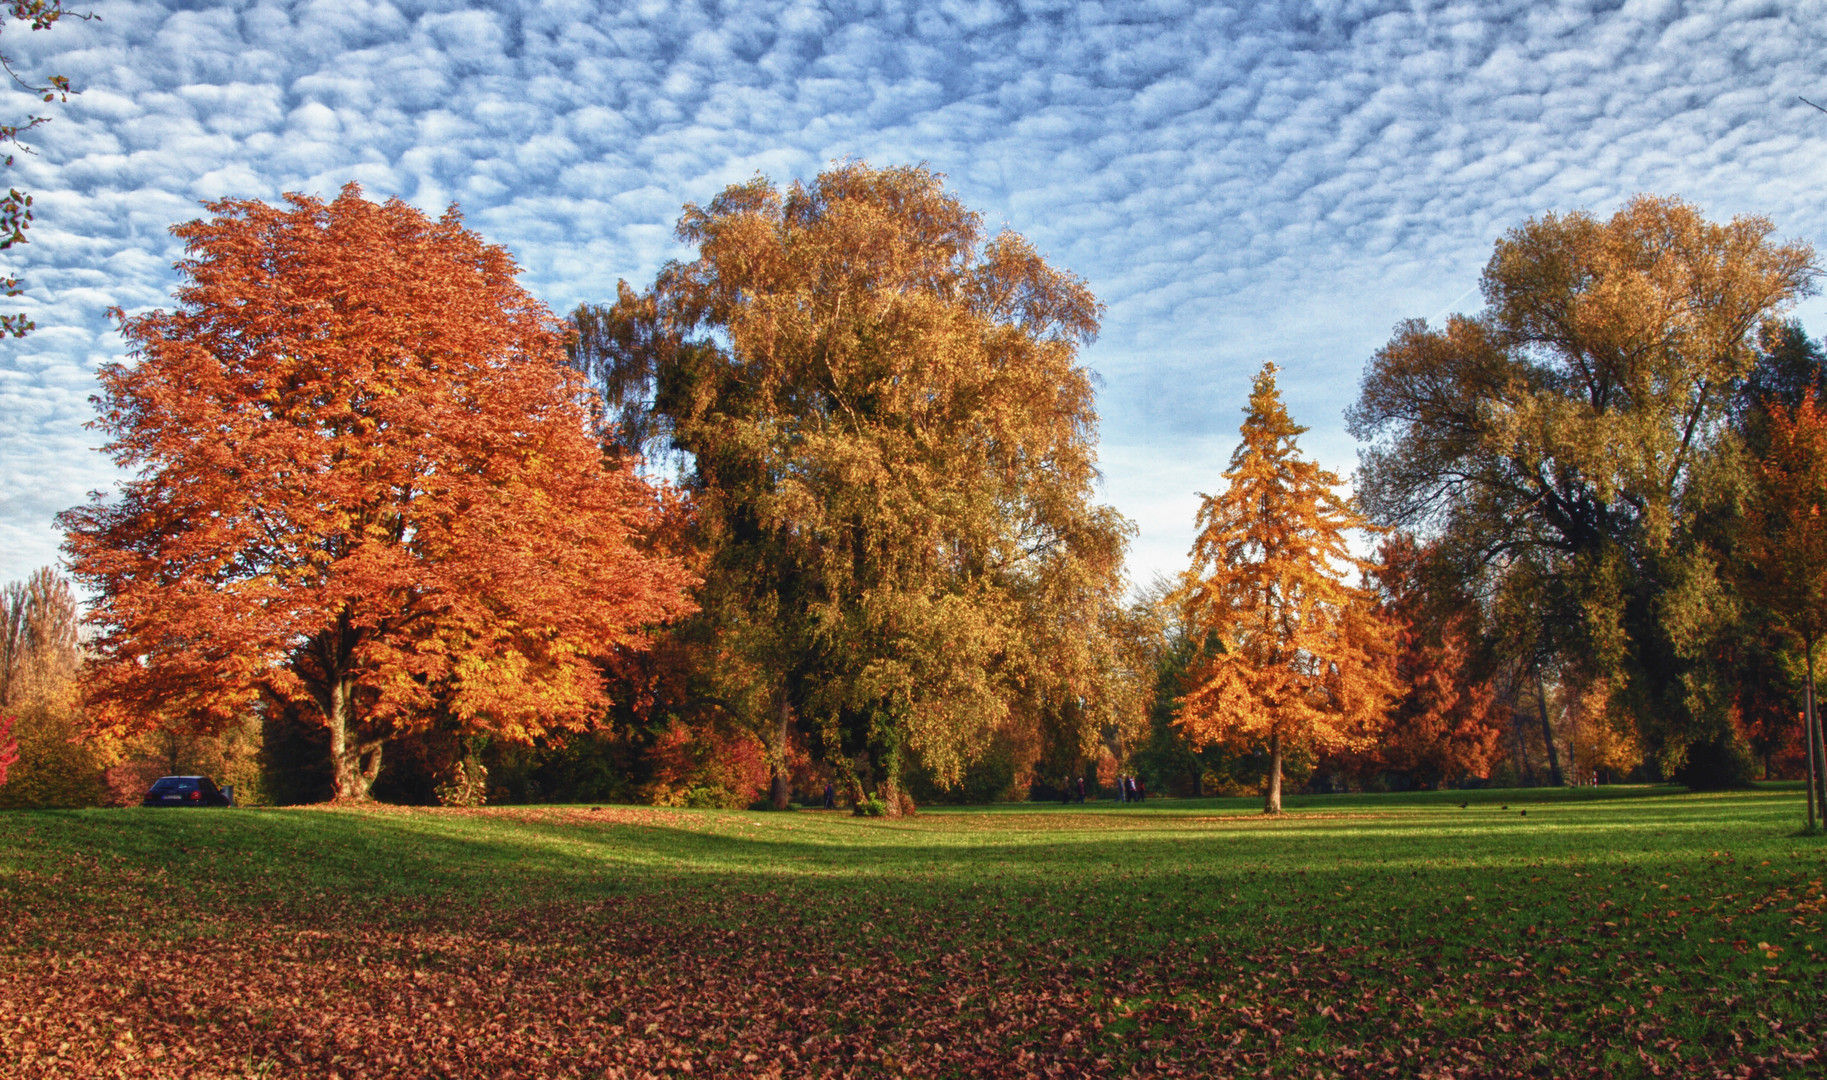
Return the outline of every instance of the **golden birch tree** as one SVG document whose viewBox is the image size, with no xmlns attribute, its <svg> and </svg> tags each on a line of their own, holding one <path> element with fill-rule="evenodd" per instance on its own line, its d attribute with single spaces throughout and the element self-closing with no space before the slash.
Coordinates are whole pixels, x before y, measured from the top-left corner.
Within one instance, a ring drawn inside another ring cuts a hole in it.
<svg viewBox="0 0 1827 1080">
<path fill-rule="evenodd" d="M 704 566 L 699 615 L 683 630 L 704 646 L 707 693 L 764 738 L 769 748 L 776 806 L 788 802 L 787 749 L 795 726 L 811 735 L 828 763 L 855 773 L 891 813 L 903 808 L 900 763 L 913 754 L 942 786 L 953 785 L 1007 724 L 1039 724 L 1070 715 L 1079 735 L 1142 718 L 1143 678 L 1121 644 L 1121 564 L 1130 526 L 1112 509 L 1094 503 L 1096 418 L 1091 378 L 1077 351 L 1096 334 L 1100 305 L 1079 278 L 1050 266 L 1019 234 L 990 234 L 931 171 L 847 163 L 783 190 L 761 177 L 685 210 L 676 235 L 698 249 L 694 260 L 665 266 L 650 293 L 624 288 L 615 306 L 579 309 L 573 362 L 595 381 L 616 424 L 613 449 L 658 461 L 677 454 Z"/>
<path fill-rule="evenodd" d="M 1240 443 L 1224 476 L 1228 487 L 1218 496 L 1202 495 L 1197 536 L 1179 596 L 1186 625 L 1203 650 L 1190 669 L 1176 719 L 1193 743 L 1267 744 L 1270 758 L 1264 813 L 1280 813 L 1283 754 L 1297 746 L 1339 751 L 1360 745 L 1387 707 L 1393 688 L 1380 620 L 1371 594 L 1348 583 L 1344 573 L 1368 567 L 1348 551 L 1347 532 L 1367 523 L 1339 492 L 1340 478 L 1301 457 L 1296 441 L 1307 429 L 1294 423 L 1282 403 L 1270 363 L 1255 378 Z"/>
</svg>

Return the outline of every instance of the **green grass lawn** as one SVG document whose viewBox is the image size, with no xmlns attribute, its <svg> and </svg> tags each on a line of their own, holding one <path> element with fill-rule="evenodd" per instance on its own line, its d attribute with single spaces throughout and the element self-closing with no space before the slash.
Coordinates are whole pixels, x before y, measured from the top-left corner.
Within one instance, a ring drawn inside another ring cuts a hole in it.
<svg viewBox="0 0 1827 1080">
<path fill-rule="evenodd" d="M 1799 836 L 1801 790 L 1775 786 L 1719 796 L 1643 787 L 1292 798 L 1284 818 L 1262 819 L 1252 799 L 937 809 L 898 822 L 814 811 L 775 814 L 578 807 L 423 810 L 44 811 L 0 814 L 0 1075 L 45 1076 L 1048 1075 L 1827 1076 L 1827 943 L 1822 937 L 1827 841 Z"/>
</svg>

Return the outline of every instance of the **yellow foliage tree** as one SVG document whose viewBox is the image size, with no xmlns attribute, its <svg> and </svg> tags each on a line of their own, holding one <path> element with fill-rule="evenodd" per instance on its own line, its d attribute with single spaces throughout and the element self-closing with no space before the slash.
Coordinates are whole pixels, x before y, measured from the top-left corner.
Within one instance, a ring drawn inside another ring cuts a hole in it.
<svg viewBox="0 0 1827 1080">
<path fill-rule="evenodd" d="M 106 800 L 104 773 L 118 758 L 119 745 L 112 739 L 84 738 L 84 720 L 78 702 L 76 675 L 80 661 L 79 607 L 69 584 L 48 566 L 0 589 L 0 716 L 13 717 L 18 759 L 0 785 L 0 808 L 91 806 Z"/>
<path fill-rule="evenodd" d="M 1387 641 L 1370 593 L 1347 583 L 1345 572 L 1368 567 L 1348 551 L 1347 532 L 1367 524 L 1349 501 L 1338 494 L 1339 477 L 1300 457 L 1296 438 L 1308 429 L 1295 424 L 1282 404 L 1271 363 L 1255 377 L 1240 444 L 1224 477 L 1229 485 L 1220 496 L 1202 495 L 1197 537 L 1179 595 L 1184 621 L 1203 650 L 1191 669 L 1175 718 L 1193 743 L 1268 744 L 1270 763 L 1264 813 L 1280 813 L 1283 752 L 1298 746 L 1337 751 L 1362 745 L 1386 711 L 1394 690 Z"/>
<path fill-rule="evenodd" d="M 680 455 L 703 567 L 699 616 L 680 632 L 709 644 L 703 682 L 768 745 L 774 805 L 785 808 L 790 792 L 789 744 L 796 725 L 840 775 L 852 771 L 894 813 L 911 805 L 900 778 L 903 760 L 916 760 L 940 787 L 950 788 L 1012 728 L 1041 731 L 1090 758 L 1105 733 L 1141 725 L 1148 679 L 1121 611 L 1122 562 L 1130 527 L 1113 509 L 1096 503 L 1095 394 L 1078 349 L 1095 335 L 1100 306 L 1082 280 L 1049 264 L 1017 233 L 993 234 L 927 169 L 846 163 L 783 190 L 762 177 L 685 210 L 677 235 L 699 249 L 694 261 L 666 266 L 648 295 L 624 290 L 615 307 L 580 309 L 573 359 L 603 390 L 621 449 Z"/>
</svg>

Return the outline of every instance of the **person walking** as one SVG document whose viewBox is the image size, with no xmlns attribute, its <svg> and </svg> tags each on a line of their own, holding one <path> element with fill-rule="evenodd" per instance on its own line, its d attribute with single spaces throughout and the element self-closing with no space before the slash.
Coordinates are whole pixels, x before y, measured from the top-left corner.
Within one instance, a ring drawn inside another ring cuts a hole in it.
<svg viewBox="0 0 1827 1080">
<path fill-rule="evenodd" d="M 1086 800 L 1086 788 L 1083 776 L 1079 776 L 1076 780 L 1077 792 L 1077 802 L 1082 805 Z"/>
</svg>

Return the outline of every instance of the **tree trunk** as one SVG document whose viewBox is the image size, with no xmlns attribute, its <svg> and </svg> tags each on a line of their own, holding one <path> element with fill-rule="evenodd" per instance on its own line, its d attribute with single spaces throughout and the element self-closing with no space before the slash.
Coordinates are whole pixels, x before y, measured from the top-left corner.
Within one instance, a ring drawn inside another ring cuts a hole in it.
<svg viewBox="0 0 1827 1080">
<path fill-rule="evenodd" d="M 900 742 L 898 730 L 893 737 L 885 741 L 882 754 L 884 778 L 883 789 L 884 815 L 892 818 L 913 814 L 913 802 L 902 784 L 902 761 L 899 749 Z"/>
<path fill-rule="evenodd" d="M 898 779 L 891 779 L 886 785 L 884 798 L 885 816 L 894 817 L 912 816 L 916 811 L 914 800 Z"/>
<path fill-rule="evenodd" d="M 1558 787 L 1564 783 L 1559 763 L 1558 751 L 1556 747 L 1550 718 L 1544 678 L 1540 664 L 1535 666 L 1535 678 L 1538 695 L 1539 714 L 1543 732 L 1550 769 L 1550 785 Z"/>
<path fill-rule="evenodd" d="M 1812 642 L 1804 640 L 1807 676 L 1805 688 L 1804 737 L 1807 765 L 1807 823 L 1809 832 L 1813 833 L 1816 828 L 1816 758 L 1814 751 L 1816 719 L 1814 705 L 1815 684 L 1813 666 Z"/>
<path fill-rule="evenodd" d="M 1822 724 L 1814 705 L 1814 670 L 1812 640 L 1805 642 L 1807 671 L 1806 726 L 1809 796 L 1809 830 L 1814 831 L 1818 814 L 1822 827 L 1827 827 L 1827 751 L 1823 750 Z"/>
<path fill-rule="evenodd" d="M 1273 815 L 1282 813 L 1282 741 L 1280 733 L 1271 735 L 1271 748 L 1270 769 L 1264 811 L 1265 815 Z"/>
<path fill-rule="evenodd" d="M 1827 828 L 1827 735 L 1823 731 L 1823 724 L 1817 712 L 1814 724 L 1814 747 L 1811 756 L 1814 761 L 1814 781 L 1815 801 L 1823 828 Z"/>
<path fill-rule="evenodd" d="M 370 789 L 380 769 L 382 743 L 378 740 L 358 745 L 351 740 L 352 712 L 351 687 L 347 680 L 338 680 L 330 686 L 325 716 L 330 736 L 330 752 L 333 774 L 333 799 L 338 802 L 365 802 L 371 800 Z"/>
<path fill-rule="evenodd" d="M 1814 725 L 1815 744 L 1813 749 L 1815 802 L 1824 828 L 1827 828 L 1827 733 L 1823 733 L 1823 724 L 1817 712 Z"/>
<path fill-rule="evenodd" d="M 786 810 L 789 806 L 791 791 L 790 763 L 788 759 L 791 715 L 791 706 L 783 684 L 777 691 L 773 760 L 771 764 L 770 799 L 774 810 Z"/>
</svg>

